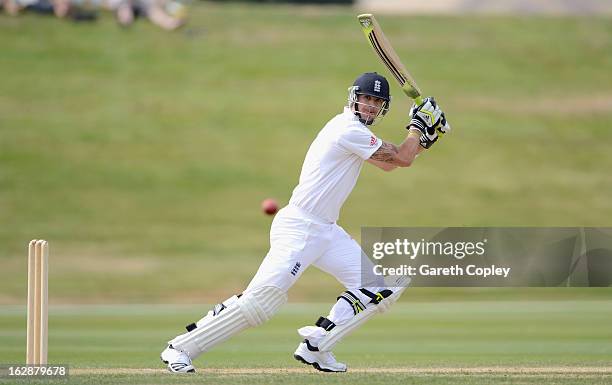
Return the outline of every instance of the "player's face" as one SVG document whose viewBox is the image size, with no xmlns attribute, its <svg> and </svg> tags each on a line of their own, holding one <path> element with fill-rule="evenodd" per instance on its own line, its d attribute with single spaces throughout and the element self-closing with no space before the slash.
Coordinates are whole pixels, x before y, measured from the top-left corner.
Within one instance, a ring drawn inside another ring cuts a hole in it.
<svg viewBox="0 0 612 385">
<path fill-rule="evenodd" d="M 358 107 L 361 117 L 361 119 L 371 122 L 377 117 L 379 113 L 382 108 L 384 101 L 383 99 L 368 95 L 358 95 L 357 99 Z"/>
</svg>

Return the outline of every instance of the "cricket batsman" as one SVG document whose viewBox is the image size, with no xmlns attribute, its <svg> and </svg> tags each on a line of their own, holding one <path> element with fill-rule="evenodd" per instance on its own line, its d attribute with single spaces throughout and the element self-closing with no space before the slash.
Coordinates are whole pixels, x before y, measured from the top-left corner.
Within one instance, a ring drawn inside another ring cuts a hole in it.
<svg viewBox="0 0 612 385">
<path fill-rule="evenodd" d="M 410 111 L 407 137 L 399 146 L 382 140 L 371 131 L 370 127 L 382 119 L 389 110 L 391 100 L 388 80 L 376 73 L 365 73 L 358 77 L 349 89 L 348 103 L 343 112 L 332 118 L 317 135 L 306 154 L 298 185 L 294 190 L 288 205 L 279 211 L 272 223 L 270 233 L 270 249 L 252 280 L 243 293 L 231 297 L 215 306 L 202 318 L 186 327 L 187 332 L 172 339 L 161 354 L 162 361 L 168 365 L 168 370 L 176 373 L 195 372 L 192 360 L 245 329 L 261 325 L 272 317 L 287 300 L 287 291 L 311 264 L 334 276 L 346 289 L 338 298 L 326 317 L 321 317 L 312 325 L 299 328 L 298 332 L 302 339 L 294 353 L 294 358 L 321 371 L 330 372 L 346 372 L 347 365 L 337 361 L 332 353 L 334 346 L 348 334 L 359 327 L 375 314 L 386 311 L 399 297 L 409 282 L 400 279 L 389 285 L 380 277 L 367 277 L 363 272 L 372 272 L 372 263 L 363 256 L 360 246 L 336 223 L 342 206 L 355 185 L 361 169 L 365 161 L 385 171 L 391 171 L 399 167 L 409 167 L 422 150 L 430 148 L 442 134 L 451 131 L 444 114 L 432 96 L 424 99 L 420 105 L 413 105 Z"/>
</svg>

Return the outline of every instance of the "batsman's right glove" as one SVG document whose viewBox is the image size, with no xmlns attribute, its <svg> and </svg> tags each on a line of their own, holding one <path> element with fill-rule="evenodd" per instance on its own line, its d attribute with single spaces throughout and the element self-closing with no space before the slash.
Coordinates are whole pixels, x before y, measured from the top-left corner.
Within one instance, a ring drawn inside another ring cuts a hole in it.
<svg viewBox="0 0 612 385">
<path fill-rule="evenodd" d="M 438 139 L 438 138 L 451 130 L 451 128 L 446 119 L 444 114 L 433 97 L 426 97 L 420 105 L 414 104 L 410 111 L 409 117 L 411 118 L 410 124 L 405 128 L 410 129 L 417 129 L 421 132 L 420 139 L 420 145 L 424 148 L 429 149 Z"/>
</svg>

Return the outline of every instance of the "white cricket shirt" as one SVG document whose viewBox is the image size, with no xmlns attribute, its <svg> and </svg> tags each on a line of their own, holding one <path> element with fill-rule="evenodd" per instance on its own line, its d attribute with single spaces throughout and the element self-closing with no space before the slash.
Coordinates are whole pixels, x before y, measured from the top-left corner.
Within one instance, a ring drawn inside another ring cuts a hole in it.
<svg viewBox="0 0 612 385">
<path fill-rule="evenodd" d="M 341 207 L 354 187 L 364 162 L 382 145 L 382 140 L 378 138 L 351 112 L 349 108 L 345 107 L 344 112 L 334 117 L 323 127 L 311 145 L 306 155 L 302 168 L 298 185 L 294 190 L 289 203 L 294 205 L 313 215 L 331 223 L 338 219 Z"/>
</svg>

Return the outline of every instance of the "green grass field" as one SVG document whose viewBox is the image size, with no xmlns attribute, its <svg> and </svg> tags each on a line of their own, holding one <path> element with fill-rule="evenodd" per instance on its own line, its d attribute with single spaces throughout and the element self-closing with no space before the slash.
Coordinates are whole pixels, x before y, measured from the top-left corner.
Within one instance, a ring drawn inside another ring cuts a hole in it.
<svg viewBox="0 0 612 385">
<path fill-rule="evenodd" d="M 214 303 L 242 290 L 267 251 L 270 219 L 259 212 L 260 201 L 271 196 L 286 204 L 297 181 L 304 154 L 320 127 L 345 104 L 347 88 L 359 73 L 374 70 L 387 74 L 365 41 L 352 8 L 200 3 L 194 5 L 188 27 L 170 34 L 141 21 L 129 29 L 119 28 L 108 14 L 95 24 L 77 24 L 30 15 L 14 18 L 0 15 L 0 286 L 0 363 L 23 363 L 25 346 L 26 244 L 32 237 L 50 240 L 50 361 L 69 364 L 73 370 L 69 383 L 101 384 L 176 383 L 380 384 L 384 383 L 479 384 L 603 384 L 612 382 L 611 289 L 410 289 L 392 313 L 374 320 L 338 347 L 337 356 L 347 361 L 353 371 L 343 375 L 312 374 L 290 357 L 298 340 L 295 329 L 315 320 L 342 289 L 331 277 L 309 270 L 289 293 L 291 303 L 267 325 L 242 335 L 197 361 L 199 375 L 173 377 L 164 372 L 157 357 L 164 342 L 208 308 L 189 304 Z M 341 215 L 340 224 L 358 239 L 360 226 L 611 226 L 612 112 L 612 25 L 609 18 L 461 17 L 380 16 L 386 34 L 426 94 L 435 94 L 453 126 L 453 132 L 419 159 L 413 168 L 388 174 L 366 166 Z M 396 144 L 403 138 L 410 103 L 392 82 L 392 110 L 375 132 Z"/>
<path fill-rule="evenodd" d="M 72 372 L 70 383 L 261 383 L 306 384 L 315 382 L 373 384 L 396 383 L 403 381 L 438 384 L 453 382 L 469 384 L 510 383 L 576 383 L 603 384 L 612 381 L 612 332 L 608 324 L 612 316 L 611 299 L 568 301 L 465 301 L 416 303 L 408 295 L 391 313 L 377 317 L 337 346 L 336 356 L 349 364 L 348 374 L 320 374 L 292 359 L 292 353 L 299 339 L 296 330 L 327 311 L 327 304 L 291 304 L 284 307 L 280 314 L 264 326 L 248 331 L 196 360 L 200 372 L 195 376 L 172 376 L 161 369 L 158 354 L 165 341 L 181 331 L 182 325 L 198 318 L 207 307 L 193 306 L 142 305 L 136 306 L 56 306 L 50 311 L 50 362 L 69 363 Z M 23 326 L 25 322 L 23 307 L 3 305 L 0 309 L 0 362 L 23 362 L 25 342 Z"/>
</svg>

